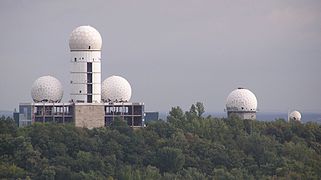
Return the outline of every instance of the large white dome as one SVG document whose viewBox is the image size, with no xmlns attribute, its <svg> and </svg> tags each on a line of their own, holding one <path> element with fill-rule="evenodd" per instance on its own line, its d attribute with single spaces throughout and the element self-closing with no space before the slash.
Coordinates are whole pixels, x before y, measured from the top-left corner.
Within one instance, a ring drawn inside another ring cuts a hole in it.
<svg viewBox="0 0 321 180">
<path fill-rule="evenodd" d="M 293 120 L 300 121 L 301 119 L 301 113 L 297 111 L 292 111 L 294 112 L 291 112 L 289 116 L 289 120 Z"/>
<path fill-rule="evenodd" d="M 250 90 L 242 88 L 237 88 L 239 89 L 236 89 L 229 94 L 227 98 L 226 107 L 227 111 L 257 111 L 257 101 L 256 97 Z"/>
<path fill-rule="evenodd" d="M 54 77 L 50 76 L 42 76 L 35 81 L 32 86 L 31 93 L 32 98 L 34 101 L 35 102 L 60 102 L 62 98 L 63 94 L 63 90 L 62 85 L 59 80 Z"/>
<path fill-rule="evenodd" d="M 94 28 L 90 26 L 80 26 L 75 29 L 72 32 L 70 36 L 69 43 L 70 50 L 101 50 L 102 46 L 102 38 L 99 32 Z"/>
<path fill-rule="evenodd" d="M 128 81 L 122 77 L 118 76 L 111 76 L 104 80 L 102 84 L 102 94 L 101 94 L 103 102 L 125 102 L 130 100 L 131 96 L 131 87 Z"/>
</svg>

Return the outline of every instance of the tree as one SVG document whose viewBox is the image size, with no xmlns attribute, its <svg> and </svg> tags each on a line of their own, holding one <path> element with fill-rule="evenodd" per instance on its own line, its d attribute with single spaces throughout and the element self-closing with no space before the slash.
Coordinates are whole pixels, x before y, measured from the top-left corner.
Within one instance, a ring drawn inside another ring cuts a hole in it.
<svg viewBox="0 0 321 180">
<path fill-rule="evenodd" d="M 180 170 L 183 166 L 185 162 L 185 158 L 184 155 L 180 149 L 173 148 L 169 147 L 163 147 L 156 153 L 157 159 L 156 165 L 161 171 L 162 172 L 173 172 L 175 173 Z"/>
<path fill-rule="evenodd" d="M 12 164 L 10 165 L 11 164 L 0 163 L 0 178 L 3 179 L 13 179 L 24 178 L 26 174 L 25 170 Z"/>
<path fill-rule="evenodd" d="M 150 166 L 150 165 L 146 167 L 147 168 L 143 170 L 143 178 L 141 179 L 150 180 L 157 180 L 161 179 L 161 176 L 159 172 L 159 169 L 153 166 Z"/>
<path fill-rule="evenodd" d="M 167 117 L 167 121 L 172 125 L 175 127 L 182 128 L 184 125 L 184 123 L 186 120 L 185 114 L 184 114 L 182 109 L 179 107 L 172 107 L 171 111 L 169 112 L 169 116 Z"/>
<path fill-rule="evenodd" d="M 188 169 L 183 169 L 180 174 L 182 178 L 180 179 L 191 180 L 205 180 L 207 179 L 205 174 L 199 171 L 198 169 L 189 167 Z"/>
<path fill-rule="evenodd" d="M 190 108 L 190 110 L 185 112 L 186 118 L 188 121 L 191 121 L 198 118 L 198 113 L 195 105 L 193 103 Z"/>
<path fill-rule="evenodd" d="M 203 114 L 205 111 L 205 109 L 203 103 L 199 102 L 197 102 L 196 105 L 196 109 L 198 117 L 201 118 Z"/>
<path fill-rule="evenodd" d="M 17 126 L 12 118 L 3 116 L 1 117 L 0 118 L 0 126 L 1 134 L 15 134 L 17 130 Z"/>
</svg>

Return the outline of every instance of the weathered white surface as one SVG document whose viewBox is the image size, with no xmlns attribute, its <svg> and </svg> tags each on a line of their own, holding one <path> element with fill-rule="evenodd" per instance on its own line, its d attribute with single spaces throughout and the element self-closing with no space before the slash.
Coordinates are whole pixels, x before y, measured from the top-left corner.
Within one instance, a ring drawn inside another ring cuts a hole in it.
<svg viewBox="0 0 321 180">
<path fill-rule="evenodd" d="M 227 98 L 226 107 L 227 111 L 257 111 L 257 101 L 256 97 L 250 90 L 241 88 L 237 88 L 239 89 L 236 89 L 229 94 Z"/>
<path fill-rule="evenodd" d="M 290 120 L 294 120 L 299 121 L 301 120 L 301 113 L 297 111 L 294 111 L 290 113 L 289 118 Z"/>
<path fill-rule="evenodd" d="M 101 50 L 102 44 L 102 38 L 99 32 L 94 28 L 90 26 L 80 26 L 75 29 L 72 32 L 70 36 L 69 42 L 69 46 L 71 50 L 97 50 Z M 90 45 L 90 49 L 89 48 Z"/>
<path fill-rule="evenodd" d="M 105 102 L 112 101 L 110 102 L 123 101 L 129 101 L 131 97 L 131 87 L 128 81 L 122 77 L 118 76 L 111 76 L 104 80 L 102 84 L 102 100 Z"/>
<path fill-rule="evenodd" d="M 31 93 L 32 98 L 34 101 L 35 102 L 45 102 L 43 101 L 52 102 L 60 102 L 62 98 L 63 94 L 63 90 L 62 85 L 59 80 L 54 77 L 50 76 L 42 76 L 35 81 L 32 86 Z"/>
</svg>

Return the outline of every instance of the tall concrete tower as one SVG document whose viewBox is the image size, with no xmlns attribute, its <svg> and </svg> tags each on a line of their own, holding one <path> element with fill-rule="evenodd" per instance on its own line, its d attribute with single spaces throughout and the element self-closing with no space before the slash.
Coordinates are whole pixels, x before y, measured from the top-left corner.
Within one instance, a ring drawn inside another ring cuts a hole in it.
<svg viewBox="0 0 321 180">
<path fill-rule="evenodd" d="M 80 26 L 73 30 L 70 36 L 69 45 L 71 53 L 71 82 L 71 92 L 70 97 L 73 102 L 96 103 L 101 103 L 101 57 L 102 39 L 100 33 L 94 28 L 90 26 Z"/>
</svg>

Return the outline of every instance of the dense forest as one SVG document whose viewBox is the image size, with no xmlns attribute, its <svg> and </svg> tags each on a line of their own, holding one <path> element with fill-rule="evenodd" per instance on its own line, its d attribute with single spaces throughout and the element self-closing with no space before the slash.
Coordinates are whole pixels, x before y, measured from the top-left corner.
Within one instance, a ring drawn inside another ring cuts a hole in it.
<svg viewBox="0 0 321 180">
<path fill-rule="evenodd" d="M 118 179 L 147 179 L 180 179 L 191 180 L 214 179 L 321 179 L 321 125 L 314 123 L 287 122 L 283 119 L 279 119 L 269 122 L 264 122 L 249 120 L 241 120 L 236 117 L 225 119 L 220 119 L 209 116 L 203 117 L 204 108 L 201 102 L 191 106 L 190 110 L 185 112 L 179 107 L 173 107 L 169 113 L 166 121 L 159 120 L 148 123 L 146 128 L 134 129 L 127 126 L 126 122 L 118 118 L 111 127 L 91 129 L 77 128 L 70 124 L 40 124 L 36 123 L 28 127 L 18 128 L 11 119 L 2 117 L 0 123 L 0 178 L 15 179 Z"/>
</svg>

